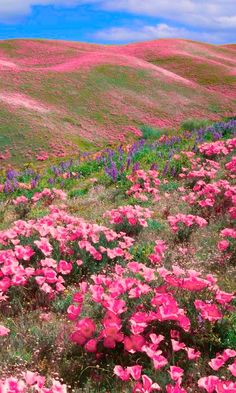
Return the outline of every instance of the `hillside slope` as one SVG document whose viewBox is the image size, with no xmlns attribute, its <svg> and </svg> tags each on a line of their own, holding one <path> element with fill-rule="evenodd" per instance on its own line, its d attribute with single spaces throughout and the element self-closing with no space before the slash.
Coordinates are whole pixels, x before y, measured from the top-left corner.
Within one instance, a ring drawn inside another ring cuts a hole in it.
<svg viewBox="0 0 236 393">
<path fill-rule="evenodd" d="M 20 163 L 29 161 L 34 157 L 42 160 L 47 158 L 47 152 L 59 157 L 71 152 L 114 141 L 135 134 L 138 127 L 143 124 L 161 127 L 177 126 L 183 119 L 194 117 L 207 117 L 213 119 L 236 114 L 236 56 L 235 45 L 216 46 L 183 40 L 167 39 L 120 46 L 109 46 L 58 41 L 36 40 L 10 40 L 0 42 L 0 157 L 4 163 Z"/>
</svg>

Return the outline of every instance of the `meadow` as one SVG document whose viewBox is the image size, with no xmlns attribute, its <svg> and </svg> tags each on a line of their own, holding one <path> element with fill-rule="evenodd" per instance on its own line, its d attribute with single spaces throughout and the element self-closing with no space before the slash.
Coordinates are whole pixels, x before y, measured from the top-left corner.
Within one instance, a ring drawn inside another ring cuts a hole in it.
<svg viewBox="0 0 236 393">
<path fill-rule="evenodd" d="M 236 98 L 236 56 L 235 45 L 215 45 L 179 39 L 164 39 L 125 45 L 94 45 L 76 42 L 24 39 L 0 41 L 0 164 L 6 168 L 12 164 L 17 167 L 30 162 L 49 162 L 73 155 L 77 152 L 91 150 L 101 150 L 104 145 L 111 146 L 118 142 L 132 142 L 141 126 L 147 124 L 155 128 L 178 128 L 182 122 L 190 118 L 206 118 L 212 121 L 220 121 L 223 117 L 235 116 Z"/>
<path fill-rule="evenodd" d="M 170 393 L 201 392 L 236 393 L 236 302 L 235 298 L 236 244 L 236 154 L 236 118 L 229 118 L 219 122 L 202 119 L 184 121 L 178 129 L 143 126 L 136 130 L 136 141 L 117 143 L 110 147 L 77 154 L 63 161 L 58 157 L 42 164 L 30 163 L 15 169 L 9 168 L 3 170 L 0 176 L 0 339 L 2 349 L 0 353 L 0 392 L 78 393 L 101 392 L 146 393 L 158 391 Z"/>
</svg>

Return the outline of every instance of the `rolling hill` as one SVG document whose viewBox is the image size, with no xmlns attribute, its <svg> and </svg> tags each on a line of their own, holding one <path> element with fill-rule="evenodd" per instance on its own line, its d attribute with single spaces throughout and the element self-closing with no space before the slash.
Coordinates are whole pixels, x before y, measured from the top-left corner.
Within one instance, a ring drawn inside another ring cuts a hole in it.
<svg viewBox="0 0 236 393">
<path fill-rule="evenodd" d="M 138 129 L 143 123 L 156 127 L 177 127 L 184 119 L 195 117 L 214 119 L 236 115 L 236 44 L 219 46 L 184 40 L 168 39 L 118 46 L 110 46 L 46 40 L 9 40 L 0 42 L 0 157 L 2 164 L 6 165 L 10 163 L 19 164 L 36 159 L 45 160 L 49 155 L 58 157 L 99 146 L 103 146 L 118 140 L 129 139 L 138 134 Z"/>
</svg>

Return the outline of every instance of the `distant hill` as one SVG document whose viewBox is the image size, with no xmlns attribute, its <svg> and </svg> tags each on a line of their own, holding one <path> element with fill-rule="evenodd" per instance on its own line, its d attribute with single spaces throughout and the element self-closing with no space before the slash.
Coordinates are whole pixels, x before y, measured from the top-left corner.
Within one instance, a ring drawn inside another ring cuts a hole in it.
<svg viewBox="0 0 236 393">
<path fill-rule="evenodd" d="M 236 44 L 217 46 L 192 41 L 173 39 L 166 39 L 119 46 L 109 46 L 60 41 L 38 40 L 23 40 L 14 40 L 0 41 L 0 157 L 4 163 L 21 163 L 29 161 L 36 157 L 43 160 L 47 158 L 47 151 L 50 155 L 61 156 L 98 145 L 100 146 L 135 135 L 140 125 L 147 124 L 157 127 L 177 127 L 184 119 L 195 117 L 218 119 L 224 116 L 236 116 Z"/>
</svg>

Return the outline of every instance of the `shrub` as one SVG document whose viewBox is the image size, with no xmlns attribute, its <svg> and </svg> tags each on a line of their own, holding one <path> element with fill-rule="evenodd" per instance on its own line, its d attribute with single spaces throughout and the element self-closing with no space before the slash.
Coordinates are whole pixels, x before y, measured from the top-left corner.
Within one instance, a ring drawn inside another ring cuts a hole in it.
<svg viewBox="0 0 236 393">
<path fill-rule="evenodd" d="M 110 223 L 114 224 L 116 232 L 124 232 L 129 235 L 137 235 L 143 228 L 148 226 L 147 220 L 151 217 L 153 212 L 149 209 L 136 205 L 134 206 L 128 205 L 124 206 L 120 206 L 119 208 L 108 211 L 104 214 L 104 217 L 108 218 Z"/>
<path fill-rule="evenodd" d="M 142 137 L 145 139 L 156 139 L 160 138 L 160 137 L 165 131 L 161 129 L 156 129 L 147 125 L 145 125 L 141 127 Z"/>
<path fill-rule="evenodd" d="M 210 123 L 209 120 L 205 119 L 197 119 L 191 118 L 193 119 L 187 119 L 182 122 L 180 126 L 182 130 L 187 131 L 193 131 L 198 130 L 198 129 L 207 127 Z"/>
</svg>

